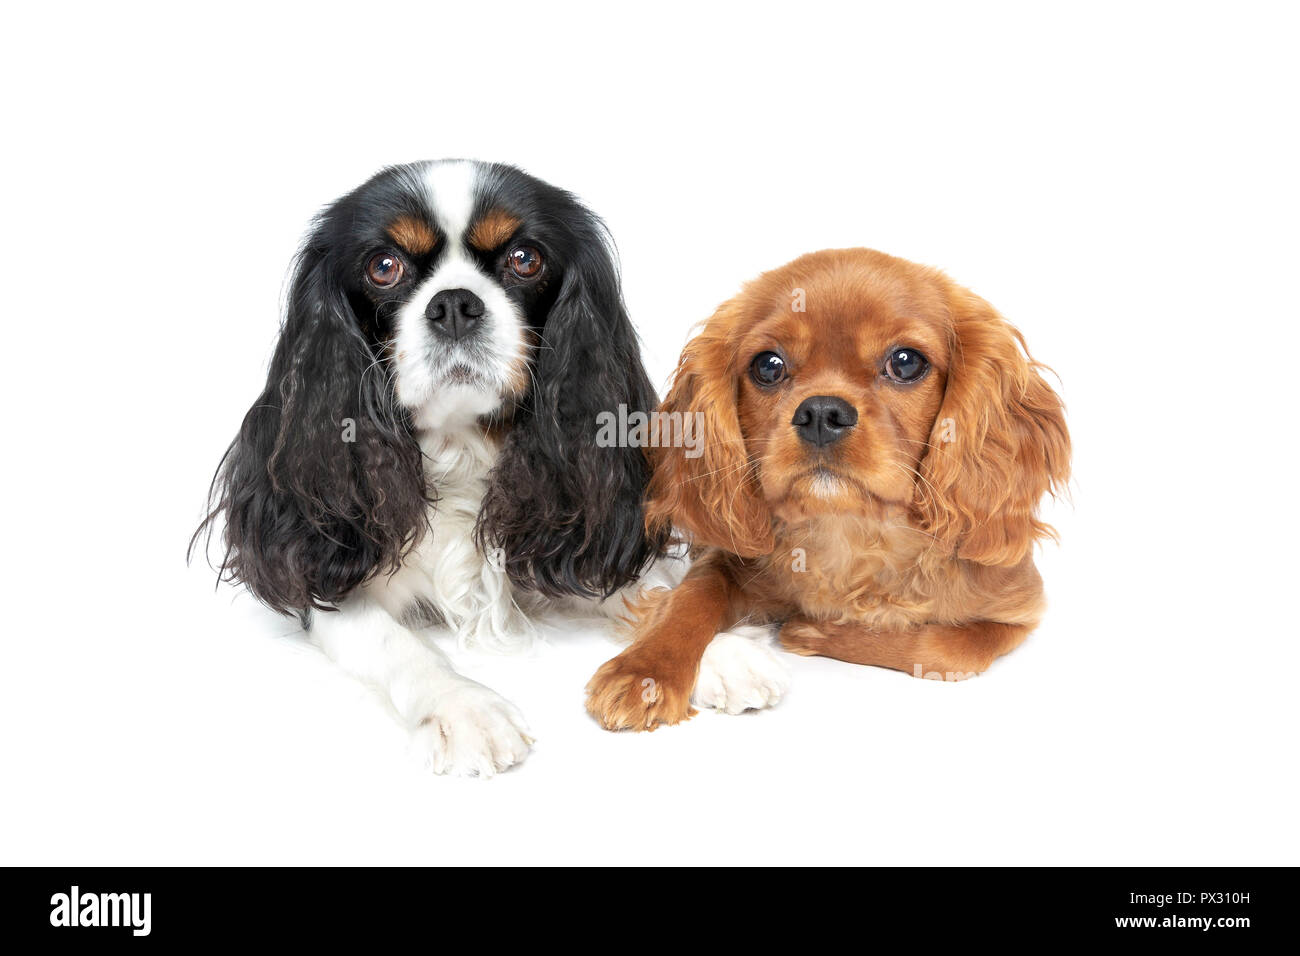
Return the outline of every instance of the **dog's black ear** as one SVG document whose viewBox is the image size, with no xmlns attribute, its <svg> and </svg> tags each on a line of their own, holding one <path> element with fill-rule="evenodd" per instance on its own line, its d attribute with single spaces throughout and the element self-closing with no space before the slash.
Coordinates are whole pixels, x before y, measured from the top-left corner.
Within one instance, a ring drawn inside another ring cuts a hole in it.
<svg viewBox="0 0 1300 956">
<path fill-rule="evenodd" d="M 286 315 L 263 392 L 247 414 L 213 481 L 210 513 L 190 544 L 211 532 L 218 518 L 224 519 L 223 579 L 244 583 L 262 602 L 285 613 L 338 602 L 357 586 L 381 570 L 393 570 L 425 526 L 427 501 L 419 449 L 389 390 L 386 373 L 360 326 L 326 249 L 309 244 L 299 257 Z"/>
<path fill-rule="evenodd" d="M 643 448 L 602 446 L 597 443 L 599 413 L 650 412 L 655 404 L 654 391 L 641 362 L 638 343 L 622 299 L 618 273 L 603 225 L 579 206 L 572 253 L 565 264 L 562 283 L 542 327 L 533 388 L 505 442 L 480 511 L 478 532 L 481 548 L 497 552 L 513 583 L 549 595 L 607 596 L 636 577 L 664 546 L 663 535 L 647 537 L 640 503 L 650 472 Z"/>
</svg>

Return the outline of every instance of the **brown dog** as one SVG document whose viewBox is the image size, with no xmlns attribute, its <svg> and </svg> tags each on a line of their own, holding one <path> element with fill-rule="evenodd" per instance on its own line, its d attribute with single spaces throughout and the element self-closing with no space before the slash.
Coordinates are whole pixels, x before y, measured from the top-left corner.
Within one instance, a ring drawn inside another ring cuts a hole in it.
<svg viewBox="0 0 1300 956">
<path fill-rule="evenodd" d="M 1042 585 L 1031 556 L 1034 541 L 1053 532 L 1036 517 L 1040 498 L 1068 481 L 1070 446 L 1061 403 L 1025 352 L 1023 338 L 989 304 L 935 270 L 866 249 L 815 252 L 759 277 L 721 307 L 685 349 L 662 412 L 704 415 L 704 452 L 692 458 L 680 448 L 655 448 L 646 522 L 655 529 L 672 525 L 691 536 L 696 559 L 681 586 L 651 594 L 638 609 L 633 644 L 598 670 L 588 685 L 588 709 L 607 729 L 646 729 L 687 719 L 701 657 L 715 634 L 739 623 L 781 623 L 780 642 L 790 651 L 956 679 L 979 672 L 1023 641 L 1042 617 Z"/>
</svg>

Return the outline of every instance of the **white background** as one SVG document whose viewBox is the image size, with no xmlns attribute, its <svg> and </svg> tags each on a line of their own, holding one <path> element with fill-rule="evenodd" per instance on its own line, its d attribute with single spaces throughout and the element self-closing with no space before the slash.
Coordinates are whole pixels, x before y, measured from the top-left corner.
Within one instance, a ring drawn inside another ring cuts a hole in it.
<svg viewBox="0 0 1300 956">
<path fill-rule="evenodd" d="M 40 19 L 10 11 L 2 36 L 4 305 L 3 646 L 0 668 L 0 861 L 43 864 L 242 863 L 1297 863 L 1295 538 L 1297 179 L 1295 26 L 1284 4 L 815 4 L 790 5 L 420 4 L 119 8 L 43 5 Z M 372 692 L 337 673 L 283 621 L 183 561 L 213 469 L 263 380 L 289 260 L 314 211 L 387 163 L 454 155 L 508 161 L 577 192 L 608 221 L 622 251 L 627 299 L 660 388 L 692 326 L 754 274 L 815 248 L 864 245 L 939 266 L 998 306 L 1061 377 L 1076 451 L 1073 502 L 1048 507 L 1064 541 L 1041 554 L 1052 608 L 1036 636 L 981 678 L 952 686 L 832 661 L 791 658 L 793 690 L 775 711 L 738 717 L 709 714 L 650 735 L 608 735 L 584 715 L 582 685 L 618 647 L 606 633 L 558 633 L 529 659 L 458 658 L 460 664 L 522 707 L 540 741 L 525 765 L 490 782 L 427 777 L 405 758 L 405 735 Z"/>
</svg>

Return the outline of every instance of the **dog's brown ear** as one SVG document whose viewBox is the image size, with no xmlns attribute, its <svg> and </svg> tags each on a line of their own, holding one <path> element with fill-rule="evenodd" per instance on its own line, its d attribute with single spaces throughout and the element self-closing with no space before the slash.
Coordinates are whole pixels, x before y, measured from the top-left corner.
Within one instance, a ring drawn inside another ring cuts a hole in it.
<svg viewBox="0 0 1300 956">
<path fill-rule="evenodd" d="M 720 307 L 704 328 L 683 350 L 671 389 L 659 410 L 675 422 L 678 415 L 694 441 L 650 449 L 653 468 L 646 505 L 646 522 L 652 533 L 671 526 L 689 533 L 693 544 L 714 546 L 747 558 L 770 553 L 774 545 L 771 516 L 755 477 L 757 464 L 747 452 L 737 410 L 737 381 L 731 369 L 731 334 L 738 317 L 739 307 L 734 299 Z"/>
<path fill-rule="evenodd" d="M 1038 372 L 1042 367 L 1028 356 L 1022 335 L 982 299 L 955 285 L 949 296 L 956 339 L 943 402 L 930 437 L 931 447 L 920 469 L 924 480 L 918 484 L 918 507 L 928 531 L 962 558 L 988 565 L 1009 566 L 1020 563 L 1038 538 L 1053 535 L 1053 528 L 1037 519 L 1040 500 L 1046 492 L 1056 493 L 1069 479 L 1070 442 L 1060 399 Z"/>
</svg>

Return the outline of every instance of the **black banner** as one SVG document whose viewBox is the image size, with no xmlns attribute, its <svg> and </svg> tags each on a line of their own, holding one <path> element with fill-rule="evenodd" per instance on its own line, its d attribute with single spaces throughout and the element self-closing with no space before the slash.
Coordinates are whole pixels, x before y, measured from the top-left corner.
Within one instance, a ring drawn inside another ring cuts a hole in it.
<svg viewBox="0 0 1300 956">
<path fill-rule="evenodd" d="M 141 947 L 160 942 L 240 943 L 244 941 L 345 944 L 427 937 L 431 945 L 465 935 L 497 941 L 512 934 L 552 933 L 561 924 L 586 945 L 597 946 L 612 929 L 618 946 L 662 946 L 666 930 L 700 927 L 726 937 L 767 942 L 771 932 L 821 938 L 849 933 L 855 946 L 873 946 L 873 926 L 881 927 L 881 940 L 915 934 L 916 940 L 1133 940 L 1141 944 L 1233 946 L 1293 936 L 1290 869 L 1118 869 L 678 870 L 507 872 L 452 869 L 93 869 L 8 869 L 1 911 L 9 938 L 39 937 L 39 942 L 117 943 Z"/>
</svg>

